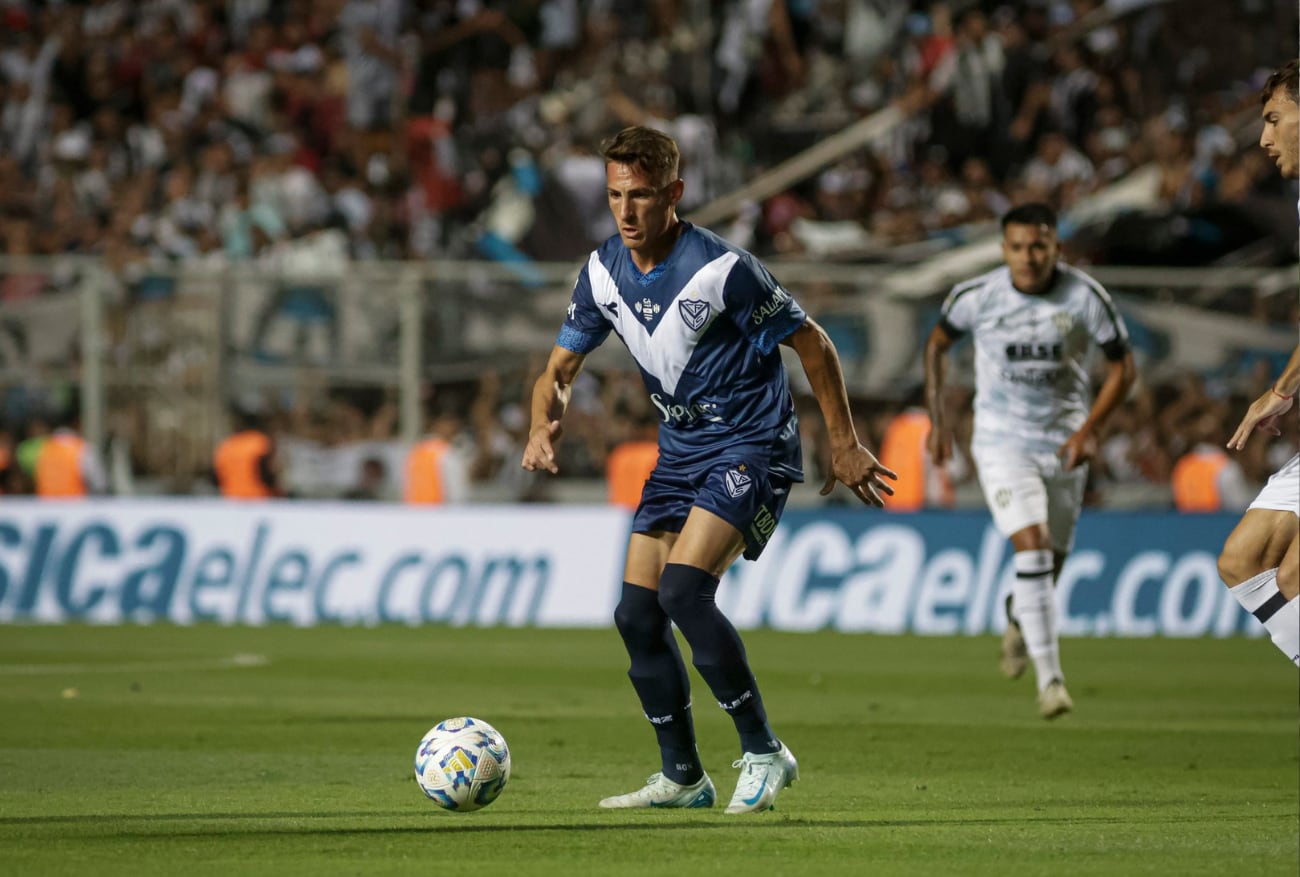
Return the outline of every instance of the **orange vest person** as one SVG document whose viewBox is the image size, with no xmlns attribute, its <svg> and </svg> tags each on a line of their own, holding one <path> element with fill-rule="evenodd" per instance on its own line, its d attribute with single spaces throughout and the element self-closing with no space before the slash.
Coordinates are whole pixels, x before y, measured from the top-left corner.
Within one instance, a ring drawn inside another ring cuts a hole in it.
<svg viewBox="0 0 1300 877">
<path fill-rule="evenodd" d="M 404 501 L 411 504 L 443 504 L 446 500 L 445 481 L 443 471 L 445 459 L 451 448 L 450 442 L 440 438 L 429 438 L 416 444 L 409 453 L 406 459 Z"/>
<path fill-rule="evenodd" d="M 84 497 L 91 493 L 103 493 L 105 489 L 105 478 L 92 449 L 75 431 L 67 428 L 58 428 L 42 444 L 35 466 L 35 493 L 42 498 L 63 498 Z"/>
<path fill-rule="evenodd" d="M 464 502 L 468 490 L 467 475 L 455 450 L 454 441 L 461 431 L 461 420 L 458 414 L 444 411 L 435 417 L 427 437 L 414 445 L 406 457 L 403 497 L 405 502 L 411 504 L 443 504 Z"/>
<path fill-rule="evenodd" d="M 263 499 L 280 495 L 274 464 L 274 441 L 264 432 L 255 428 L 246 428 L 229 436 L 219 443 L 214 453 L 214 469 L 221 494 L 225 497 L 235 499 Z"/>
<path fill-rule="evenodd" d="M 884 508 L 888 511 L 903 512 L 920 511 L 928 505 L 952 506 L 953 501 L 952 490 L 948 473 L 942 469 L 935 470 L 930 464 L 926 444 L 931 425 L 928 413 L 919 408 L 907 408 L 895 416 L 887 427 L 880 446 L 880 461 L 898 474 L 897 482 L 891 484 L 894 488 L 894 495 L 886 497 Z"/>
<path fill-rule="evenodd" d="M 1178 460 L 1171 474 L 1171 483 L 1175 506 L 1178 511 L 1189 513 L 1204 513 L 1224 510 L 1224 499 L 1221 492 L 1220 479 L 1230 461 L 1229 457 L 1222 449 L 1202 443 Z"/>
<path fill-rule="evenodd" d="M 659 449 L 657 441 L 633 439 L 617 445 L 609 454 L 606 464 L 606 473 L 608 489 L 608 499 L 610 503 L 635 511 L 640 503 L 644 487 L 658 461 Z"/>
</svg>

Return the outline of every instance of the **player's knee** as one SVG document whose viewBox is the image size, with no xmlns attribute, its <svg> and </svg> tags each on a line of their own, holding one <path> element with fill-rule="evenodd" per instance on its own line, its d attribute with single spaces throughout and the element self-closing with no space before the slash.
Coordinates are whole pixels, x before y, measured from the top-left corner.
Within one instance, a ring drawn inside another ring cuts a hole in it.
<svg viewBox="0 0 1300 877">
<path fill-rule="evenodd" d="M 1218 558 L 1217 565 L 1220 577 L 1228 587 L 1233 587 L 1257 574 L 1260 561 L 1259 556 L 1240 540 L 1229 537 Z"/>
<path fill-rule="evenodd" d="M 1297 562 L 1295 552 L 1290 552 L 1278 568 L 1276 584 L 1280 593 L 1288 600 L 1295 599 L 1300 593 L 1300 566 Z"/>
<path fill-rule="evenodd" d="M 676 621 L 686 617 L 714 601 L 718 580 L 705 570 L 681 564 L 670 563 L 666 565 L 660 579 L 659 604 L 668 617 Z"/>
<path fill-rule="evenodd" d="M 668 620 L 660 608 L 656 592 L 647 588 L 624 583 L 622 597 L 614 610 L 614 622 L 625 643 L 632 644 L 653 642 L 662 639 Z"/>
</svg>

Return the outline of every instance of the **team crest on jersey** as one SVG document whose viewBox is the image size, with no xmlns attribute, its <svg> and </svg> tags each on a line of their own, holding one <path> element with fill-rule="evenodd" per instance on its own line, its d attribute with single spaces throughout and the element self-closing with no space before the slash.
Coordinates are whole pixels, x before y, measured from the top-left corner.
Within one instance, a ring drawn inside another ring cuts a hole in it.
<svg viewBox="0 0 1300 877">
<path fill-rule="evenodd" d="M 1074 325 L 1075 320 L 1073 315 L 1065 312 L 1057 312 L 1052 315 L 1051 320 L 1058 333 L 1063 336 L 1068 335 Z"/>
<path fill-rule="evenodd" d="M 747 474 L 747 467 L 743 464 L 737 468 L 726 472 L 725 477 L 726 488 L 731 498 L 736 499 L 744 495 L 752 485 L 752 477 Z"/>
<path fill-rule="evenodd" d="M 691 329 L 697 331 L 704 325 L 710 314 L 711 306 L 709 302 L 692 299 L 681 299 L 678 303 L 680 313 L 686 325 Z"/>
<path fill-rule="evenodd" d="M 654 302 L 649 298 L 645 298 L 634 305 L 634 308 L 644 321 L 649 322 L 653 320 L 656 315 L 660 313 L 661 309 L 660 305 Z"/>
</svg>

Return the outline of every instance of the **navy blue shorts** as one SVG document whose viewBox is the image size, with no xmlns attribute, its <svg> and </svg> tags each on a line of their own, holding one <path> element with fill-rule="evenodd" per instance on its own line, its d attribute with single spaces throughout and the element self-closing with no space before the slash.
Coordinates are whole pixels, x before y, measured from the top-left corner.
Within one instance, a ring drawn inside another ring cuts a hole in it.
<svg viewBox="0 0 1300 877">
<path fill-rule="evenodd" d="M 680 532 L 692 507 L 697 506 L 718 516 L 732 525 L 743 535 L 745 543 L 744 558 L 751 560 L 757 559 L 773 533 L 784 509 L 792 482 L 789 478 L 769 473 L 765 462 L 756 463 L 749 459 L 722 455 L 707 463 L 689 467 L 666 465 L 662 457 L 646 483 L 632 526 L 633 533 L 647 533 L 657 531 Z"/>
</svg>

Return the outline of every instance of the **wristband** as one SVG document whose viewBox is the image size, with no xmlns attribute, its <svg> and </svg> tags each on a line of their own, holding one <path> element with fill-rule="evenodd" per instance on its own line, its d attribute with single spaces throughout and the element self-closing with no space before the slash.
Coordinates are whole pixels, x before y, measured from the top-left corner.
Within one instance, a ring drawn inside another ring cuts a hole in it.
<svg viewBox="0 0 1300 877">
<path fill-rule="evenodd" d="M 1275 385 L 1270 385 L 1270 389 L 1272 393 L 1282 399 L 1287 400 L 1293 400 L 1297 394 L 1294 393 L 1287 395 L 1281 393 L 1276 389 Z"/>
</svg>

